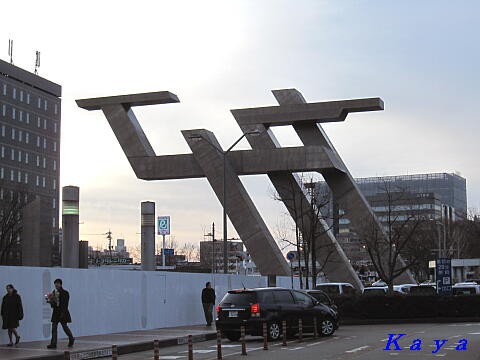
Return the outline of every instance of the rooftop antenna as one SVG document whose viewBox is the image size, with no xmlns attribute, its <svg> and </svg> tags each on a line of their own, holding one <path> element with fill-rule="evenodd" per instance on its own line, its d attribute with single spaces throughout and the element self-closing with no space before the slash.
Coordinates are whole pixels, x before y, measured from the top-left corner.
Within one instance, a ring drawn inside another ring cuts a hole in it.
<svg viewBox="0 0 480 360">
<path fill-rule="evenodd" d="M 11 39 L 9 39 L 9 43 L 8 54 L 10 57 L 10 64 L 14 65 L 13 64 L 13 40 Z"/>
<path fill-rule="evenodd" d="M 36 51 L 35 69 L 34 73 L 38 75 L 38 69 L 40 66 L 40 51 Z"/>
</svg>

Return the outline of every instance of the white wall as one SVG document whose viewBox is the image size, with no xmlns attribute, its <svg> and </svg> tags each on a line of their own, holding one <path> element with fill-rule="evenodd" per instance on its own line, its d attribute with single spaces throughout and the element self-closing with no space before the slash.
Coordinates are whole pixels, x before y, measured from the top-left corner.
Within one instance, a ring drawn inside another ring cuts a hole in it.
<svg viewBox="0 0 480 360">
<path fill-rule="evenodd" d="M 211 274 L 130 271 L 124 270 L 44 268 L 34 267 L 10 267 L 0 266 L 0 290 L 10 283 L 16 287 L 22 297 L 25 315 L 19 329 L 23 341 L 40 340 L 49 339 L 51 309 L 44 299 L 44 295 L 53 289 L 53 281 L 57 278 L 61 278 L 65 289 L 70 292 L 70 310 L 73 321 L 71 328 L 75 336 L 79 336 L 186 325 L 203 324 L 204 318 L 200 296 L 207 280 L 214 283 L 218 302 L 229 289 L 247 287 L 263 287 L 267 285 L 267 277 L 217 274 L 213 279 Z M 277 286 L 291 287 L 290 278 L 277 278 Z M 6 331 L 0 331 L 0 343 L 7 342 Z M 58 335 L 63 336 L 61 329 Z"/>
</svg>

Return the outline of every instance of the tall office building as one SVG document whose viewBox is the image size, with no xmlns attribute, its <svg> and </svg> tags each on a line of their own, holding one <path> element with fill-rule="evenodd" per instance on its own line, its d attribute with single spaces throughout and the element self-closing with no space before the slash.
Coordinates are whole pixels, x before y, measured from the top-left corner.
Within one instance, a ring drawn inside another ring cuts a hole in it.
<svg viewBox="0 0 480 360">
<path fill-rule="evenodd" d="M 2 264 L 44 266 L 59 265 L 60 261 L 58 241 L 59 217 L 59 176 L 60 154 L 61 97 L 61 86 L 6 62 L 0 60 L 0 206 L 4 211 L 14 199 L 27 205 L 23 210 L 23 230 L 15 241 L 14 246 L 10 247 L 1 260 Z"/>
</svg>

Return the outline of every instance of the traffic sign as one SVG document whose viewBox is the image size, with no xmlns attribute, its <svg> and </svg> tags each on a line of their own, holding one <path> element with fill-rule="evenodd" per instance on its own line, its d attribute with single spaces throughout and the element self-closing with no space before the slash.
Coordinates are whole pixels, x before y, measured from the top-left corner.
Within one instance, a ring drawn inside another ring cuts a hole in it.
<svg viewBox="0 0 480 360">
<path fill-rule="evenodd" d="M 163 253 L 166 255 L 174 255 L 174 249 L 163 249 Z"/>
<path fill-rule="evenodd" d="M 157 226 L 158 232 L 157 230 L 158 235 L 170 235 L 170 216 L 159 216 L 158 219 Z"/>
<path fill-rule="evenodd" d="M 436 275 L 437 293 L 441 295 L 450 295 L 452 292 L 452 279 L 451 258 L 440 258 L 436 260 Z"/>
<path fill-rule="evenodd" d="M 292 261 L 296 258 L 296 253 L 292 251 L 288 252 L 286 256 L 287 260 Z"/>
</svg>

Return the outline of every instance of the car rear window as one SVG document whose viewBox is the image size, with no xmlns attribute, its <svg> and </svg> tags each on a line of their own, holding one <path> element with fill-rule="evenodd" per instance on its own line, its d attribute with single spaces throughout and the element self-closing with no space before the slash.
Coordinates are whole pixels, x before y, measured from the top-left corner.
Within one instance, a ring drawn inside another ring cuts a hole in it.
<svg viewBox="0 0 480 360">
<path fill-rule="evenodd" d="M 476 289 L 472 287 L 467 287 L 463 288 L 457 287 L 458 288 L 453 288 L 453 295 L 471 295 L 476 294 Z"/>
<path fill-rule="evenodd" d="M 289 290 L 286 290 L 282 291 L 275 291 L 274 294 L 276 302 L 276 303 L 283 304 L 294 304 L 294 300 L 292 295 Z"/>
<path fill-rule="evenodd" d="M 222 301 L 222 305 L 223 304 L 248 305 L 256 303 L 256 294 L 252 292 L 245 292 L 233 293 L 228 292 L 225 296 Z"/>
<path fill-rule="evenodd" d="M 318 285 L 317 284 L 316 289 L 321 290 L 327 293 L 327 294 L 338 295 L 339 293 L 339 286 L 337 285 Z"/>
<path fill-rule="evenodd" d="M 257 298 L 259 303 L 272 304 L 276 303 L 275 302 L 275 299 L 273 293 L 273 291 L 261 291 L 257 292 Z"/>
<path fill-rule="evenodd" d="M 313 292 L 308 294 L 312 295 L 315 298 L 320 302 L 324 304 L 329 304 L 330 302 L 328 298 L 325 294 L 321 293 L 317 293 Z"/>
</svg>

